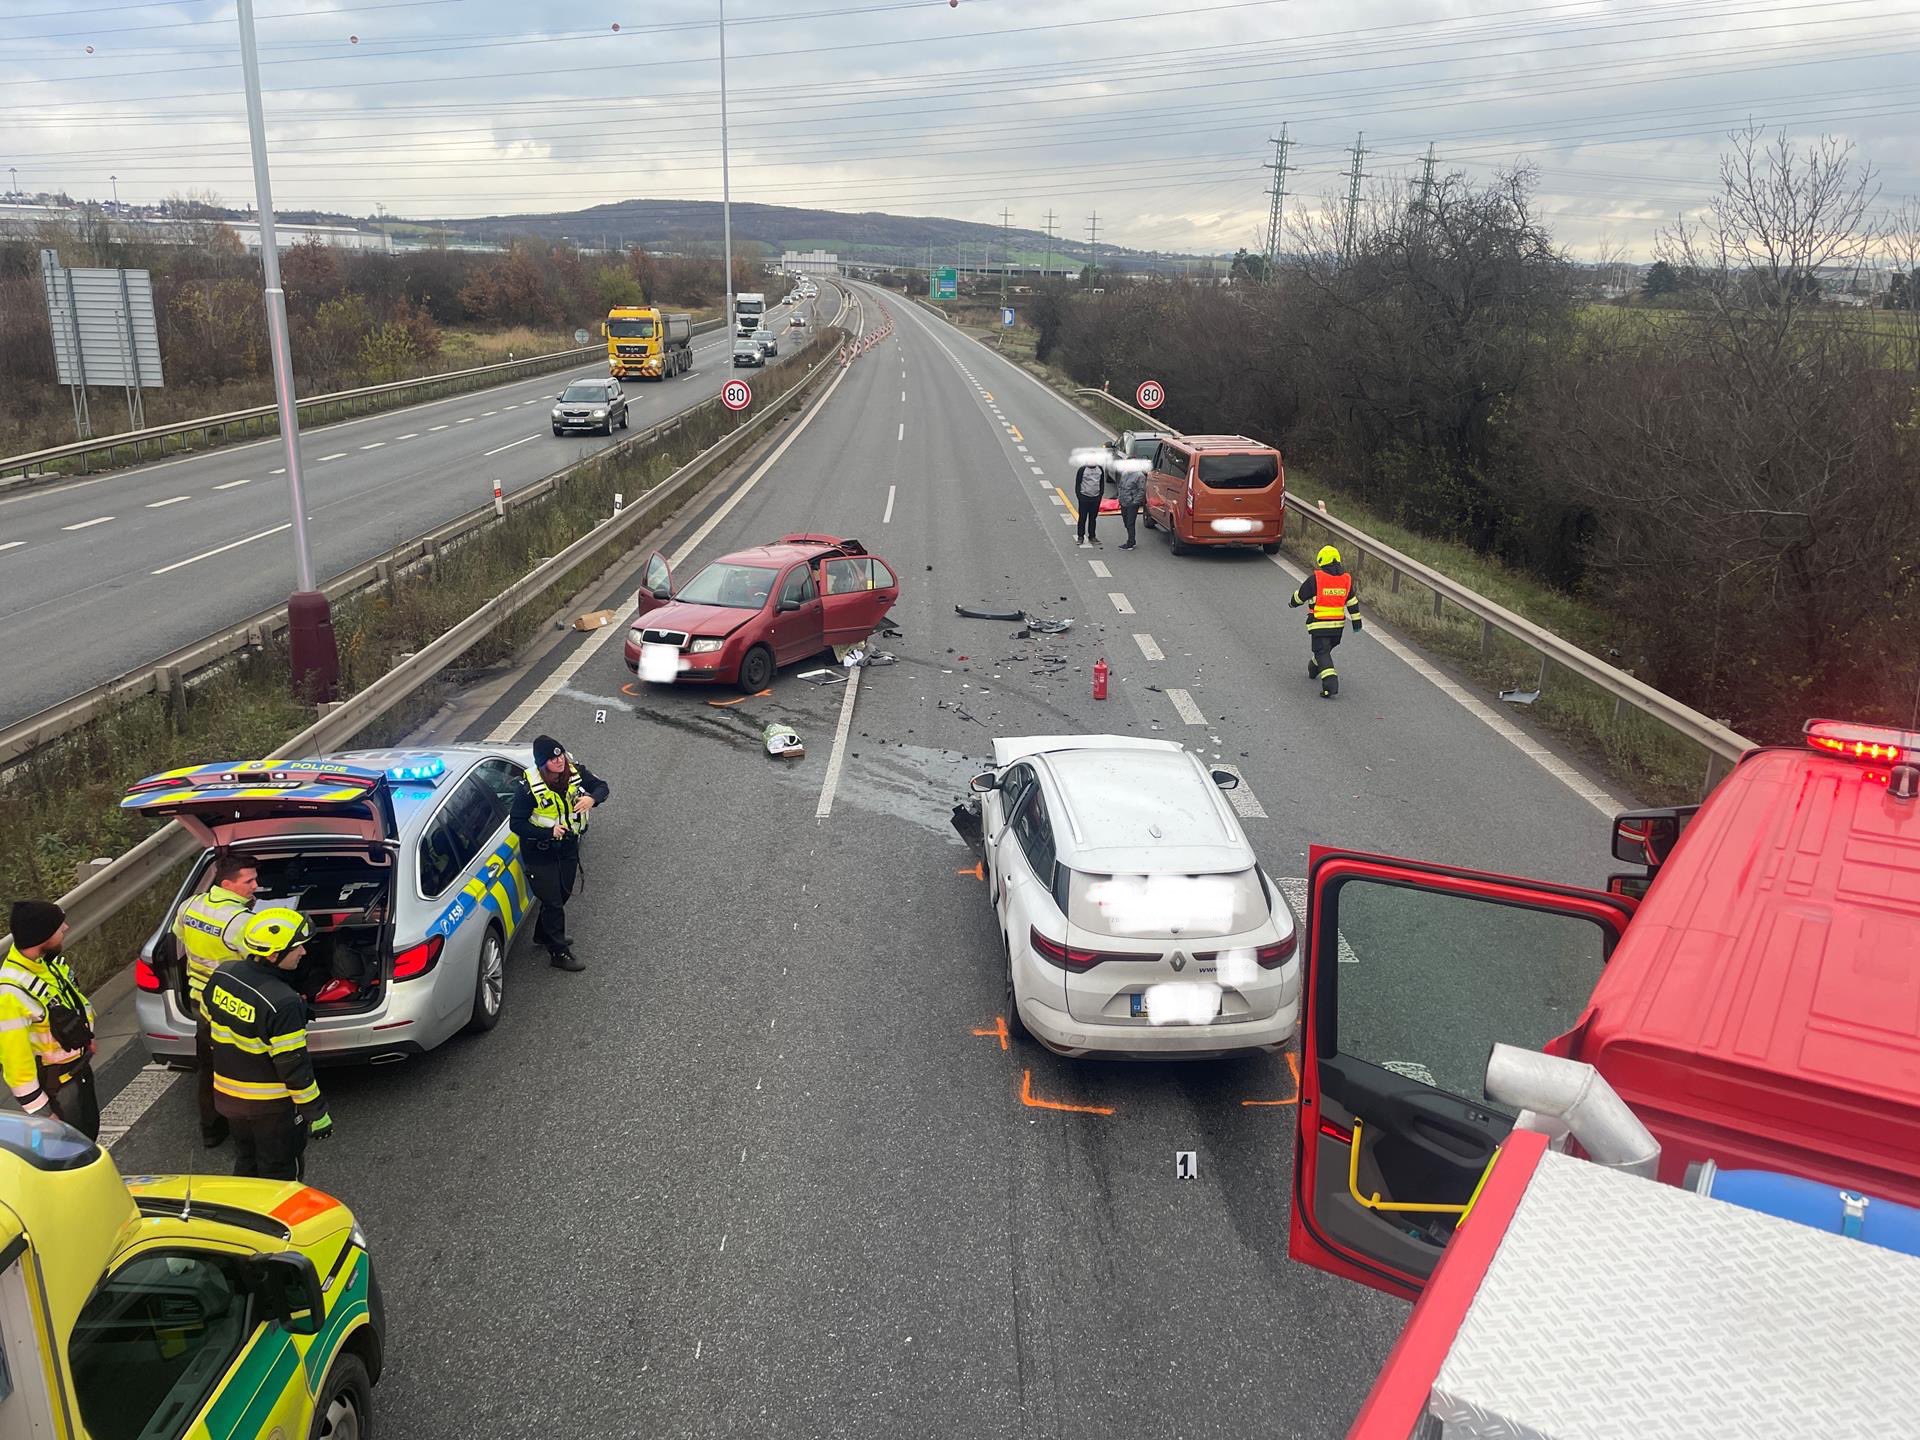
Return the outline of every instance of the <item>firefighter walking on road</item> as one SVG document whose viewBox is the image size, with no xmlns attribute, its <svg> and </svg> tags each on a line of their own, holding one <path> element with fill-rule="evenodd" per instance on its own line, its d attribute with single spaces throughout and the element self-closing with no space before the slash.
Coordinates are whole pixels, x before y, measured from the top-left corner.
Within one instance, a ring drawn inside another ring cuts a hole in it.
<svg viewBox="0 0 1920 1440">
<path fill-rule="evenodd" d="M 215 1105 L 230 1127 L 235 1151 L 235 1175 L 282 1180 L 302 1179 L 306 1144 L 330 1136 L 333 1123 L 317 1083 L 307 1045 L 307 1002 L 285 979 L 299 964 L 312 933 L 311 922 L 297 910 L 274 906 L 249 917 L 239 937 L 243 958 L 219 965 L 206 984 L 204 996 L 211 1032 Z"/>
<path fill-rule="evenodd" d="M 1318 551 L 1314 570 L 1289 599 L 1290 608 L 1309 605 L 1307 624 L 1312 651 L 1307 670 L 1309 677 L 1321 680 L 1321 698 L 1333 698 L 1339 693 L 1338 674 L 1333 662 L 1333 649 L 1339 645 L 1348 622 L 1356 634 L 1363 629 L 1354 577 L 1346 571 L 1337 548 L 1327 544 Z"/>
<path fill-rule="evenodd" d="M 189 1008 L 196 1020 L 196 1075 L 200 1127 L 203 1144 L 211 1149 L 225 1141 L 230 1127 L 214 1103 L 212 1048 L 208 1016 L 204 1004 L 204 990 L 216 967 L 242 957 L 241 933 L 253 914 L 252 905 L 260 884 L 254 862 L 231 853 L 216 860 L 209 889 L 188 899 L 176 916 L 173 933 L 185 960 Z"/>
<path fill-rule="evenodd" d="M 25 1114 L 57 1117 L 93 1139 L 98 1139 L 100 1118 L 91 1058 L 95 1049 L 93 1009 L 60 956 L 69 925 L 59 905 L 43 901 L 16 902 L 10 911 L 11 944 L 0 970 L 0 1072 Z"/>
<path fill-rule="evenodd" d="M 583 971 L 586 965 L 574 953 L 566 927 L 565 907 L 579 872 L 579 839 L 588 830 L 591 812 L 610 797 L 607 784 L 574 760 L 557 740 L 542 734 L 533 743 L 535 766 L 524 772 L 524 783 L 511 808 L 510 827 L 521 840 L 522 859 L 530 888 L 540 904 L 536 926 L 536 942 L 548 951 L 552 966 L 570 971 Z"/>
</svg>

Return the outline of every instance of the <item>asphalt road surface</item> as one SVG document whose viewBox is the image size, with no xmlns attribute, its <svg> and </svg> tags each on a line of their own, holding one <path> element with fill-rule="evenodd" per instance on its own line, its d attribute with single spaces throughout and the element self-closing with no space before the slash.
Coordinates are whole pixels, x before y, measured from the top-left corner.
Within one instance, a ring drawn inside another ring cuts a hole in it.
<svg viewBox="0 0 1920 1440">
<path fill-rule="evenodd" d="M 1316 840 L 1597 884 L 1608 865 L 1599 812 L 1368 634 L 1348 640 L 1339 702 L 1319 701 L 1281 568 L 1256 552 L 1173 558 L 1154 535 L 1138 551 L 1076 550 L 1060 499 L 1067 450 L 1097 438 L 1091 423 L 1003 362 L 893 296 L 894 335 L 854 363 L 811 423 L 680 569 L 792 530 L 858 535 L 902 575 L 896 665 L 862 672 L 856 696 L 783 673 L 766 699 L 631 684 L 616 643 L 600 645 L 519 731 L 559 734 L 611 783 L 570 918 L 587 971 L 567 975 L 517 946 L 499 1028 L 396 1067 L 324 1075 L 338 1137 L 312 1154 L 309 1180 L 348 1199 L 368 1228 L 389 1306 L 389 1371 L 376 1397 L 386 1433 L 434 1437 L 1325 1437 L 1343 1432 L 1405 1317 L 1404 1305 L 1294 1264 L 1285 1255 L 1295 1084 L 1284 1057 L 1166 1065 L 1067 1062 L 996 1034 L 1005 968 L 981 883 L 948 818 L 995 734 L 1098 730 L 1171 736 L 1240 769 L 1261 812 L 1244 823 L 1269 872 L 1296 877 Z M 190 1086 L 177 1083 L 115 1150 L 128 1171 L 224 1162 L 197 1151 Z M 1066 635 L 1019 641 L 1009 623 L 959 619 L 953 606 L 981 603 L 1074 617 Z M 771 719 L 794 724 L 808 747 L 799 763 L 766 758 L 757 733 Z M 547 678 L 533 674 L 476 729 L 485 735 Z M 1102 655 L 1115 667 L 1111 700 L 1092 701 L 1088 671 Z M 1197 1152 L 1197 1179 L 1175 1179 L 1181 1150 Z M 1412 985 L 1388 1002 L 1419 1015 Z M 719 496 L 667 543 L 693 535 Z"/>
<path fill-rule="evenodd" d="M 0 657 L 8 683 L 0 704 L 0 725 L 18 720 L 285 600 L 295 583 L 283 446 L 277 437 L 0 498 Z M 508 494 L 626 437 L 551 433 L 549 408 L 569 379 L 606 375 L 602 359 L 579 368 L 301 432 L 301 445 L 316 575 L 323 581 L 487 502 L 496 478 Z M 696 369 L 666 382 L 626 381 L 631 434 L 713 395 L 731 374 L 731 335 L 718 332 L 695 337 Z M 781 361 L 805 344 L 778 308 Z M 809 318 L 819 324 L 832 315 L 839 297 L 831 290 L 811 303 Z"/>
</svg>

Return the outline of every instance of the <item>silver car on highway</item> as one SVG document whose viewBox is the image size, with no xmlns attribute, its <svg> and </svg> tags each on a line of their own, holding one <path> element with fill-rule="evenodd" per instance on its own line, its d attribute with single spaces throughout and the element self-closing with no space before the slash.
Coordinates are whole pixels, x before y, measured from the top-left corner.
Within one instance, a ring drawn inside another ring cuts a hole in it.
<svg viewBox="0 0 1920 1440">
<path fill-rule="evenodd" d="M 535 909 L 508 814 L 532 757 L 528 746 L 459 745 L 439 748 L 356 751 L 302 760 L 222 762 L 157 774 L 130 787 L 122 808 L 180 822 L 205 847 L 136 966 L 136 1017 L 154 1060 L 181 1067 L 194 1063 L 194 1021 L 184 997 L 184 966 L 171 933 L 172 919 L 185 899 L 207 887 L 216 854 L 234 851 L 256 862 L 261 882 L 255 906 L 290 905 L 310 917 L 316 934 L 293 981 L 309 1002 L 308 1046 L 317 1062 L 389 1062 L 434 1049 L 460 1031 L 489 1031 L 502 1014 L 508 951 Z"/>
</svg>

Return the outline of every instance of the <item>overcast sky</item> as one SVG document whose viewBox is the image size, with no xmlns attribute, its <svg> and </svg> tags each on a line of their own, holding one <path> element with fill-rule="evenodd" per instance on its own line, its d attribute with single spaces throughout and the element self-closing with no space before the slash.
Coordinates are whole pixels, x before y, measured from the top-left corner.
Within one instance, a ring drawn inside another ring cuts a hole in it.
<svg viewBox="0 0 1920 1440">
<path fill-rule="evenodd" d="M 1050 209 L 1059 233 L 1082 239 L 1096 210 L 1102 239 L 1145 249 L 1216 251 L 1264 245 L 1273 137 L 1289 127 L 1288 207 L 1345 192 L 1356 132 L 1365 131 L 1364 172 L 1377 179 L 1416 168 L 1431 142 L 1439 168 L 1481 175 L 1523 158 L 1540 169 L 1542 210 L 1573 253 L 1646 255 L 1658 227 L 1709 196 L 1727 130 L 1752 118 L 1798 136 L 1844 135 L 1882 175 L 1883 206 L 1920 191 L 1920 0 L 1794 0 L 1198 0 L 731 0 L 725 33 L 733 199 L 944 216 L 1041 228 Z M 276 206 L 452 217 L 568 208 L 638 196 L 719 199 L 721 191 L 719 0 L 555 2 L 548 0 L 256 0 Z M 253 201 L 233 0 L 96 5 L 89 0 L 7 0 L 0 8 L 0 165 L 17 167 L 19 187 L 95 198 L 142 202 L 208 189 L 235 206 Z"/>
</svg>

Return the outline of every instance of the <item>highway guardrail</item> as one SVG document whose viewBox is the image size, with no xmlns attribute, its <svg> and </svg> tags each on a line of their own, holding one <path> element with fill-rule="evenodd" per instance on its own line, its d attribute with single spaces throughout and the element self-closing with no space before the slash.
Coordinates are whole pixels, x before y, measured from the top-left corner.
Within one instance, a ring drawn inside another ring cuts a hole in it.
<svg viewBox="0 0 1920 1440">
<path fill-rule="evenodd" d="M 1626 709 L 1637 711 L 1702 750 L 1706 757 L 1700 792 L 1702 796 L 1754 742 L 1535 623 L 1289 493 L 1285 497 L 1289 514 L 1337 539 L 1349 551 L 1348 562 L 1357 574 L 1362 564 L 1371 563 L 1388 569 L 1392 591 L 1399 594 L 1404 581 L 1411 581 L 1431 593 L 1434 617 L 1441 618 L 1450 605 L 1480 621 L 1482 654 L 1490 652 L 1496 634 L 1508 636 L 1539 656 L 1537 690 L 1545 690 L 1556 666 L 1613 697 L 1615 723 Z M 1077 388 L 1074 395 L 1104 403 L 1146 429 L 1179 436 L 1181 432 L 1101 389 Z"/>
<path fill-rule="evenodd" d="M 284 755 L 313 755 L 340 748 L 430 683 L 455 660 L 566 576 L 606 551 L 625 546 L 688 499 L 715 471 L 731 461 L 786 411 L 787 404 L 838 367 L 845 338 L 762 412 L 675 470 L 671 475 L 549 559 L 348 700 L 326 710 L 315 723 L 276 748 Z M 92 933 L 196 852 L 200 844 L 172 821 L 127 852 L 99 868 L 60 900 L 75 940 Z M 701 404 L 719 405 L 718 397 Z M 1 950 L 11 937 L 0 937 Z"/>
<path fill-rule="evenodd" d="M 79 441 L 0 459 L 0 488 L 56 481 L 67 476 L 137 464 L 149 458 L 191 450 L 209 450 L 238 438 L 278 434 L 278 406 L 269 404 L 145 429 Z M 399 408 L 434 398 L 507 383 L 583 363 L 606 352 L 602 344 L 541 354 L 483 366 L 299 399 L 299 423 L 316 426 L 363 414 Z M 722 327 L 720 319 L 696 323 L 694 333 L 704 335 Z M 197 448 L 189 442 L 200 435 L 204 443 Z"/>
</svg>

